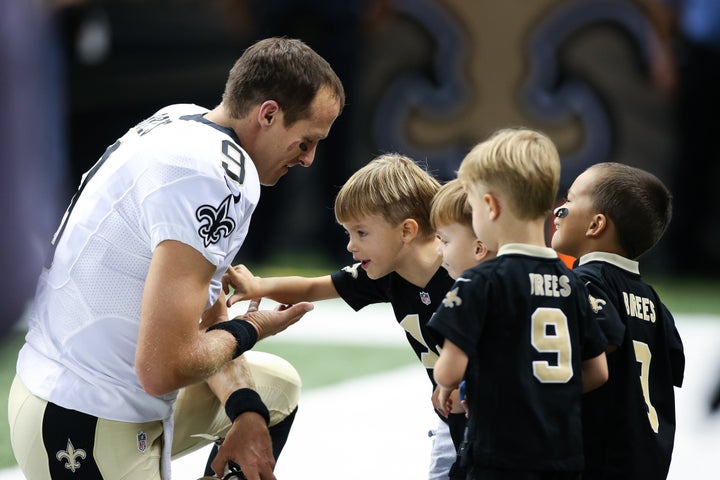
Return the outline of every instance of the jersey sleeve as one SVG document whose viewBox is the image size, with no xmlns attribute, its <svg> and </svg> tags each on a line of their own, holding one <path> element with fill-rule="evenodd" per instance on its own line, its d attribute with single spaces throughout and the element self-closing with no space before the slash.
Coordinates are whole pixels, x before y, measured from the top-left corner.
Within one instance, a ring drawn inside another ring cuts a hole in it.
<svg viewBox="0 0 720 480">
<path fill-rule="evenodd" d="M 331 279 L 335 288 L 342 299 L 352 308 L 357 311 L 370 304 L 390 302 L 387 286 L 388 280 L 388 276 L 375 280 L 369 278 L 364 270 L 360 267 L 360 263 L 345 267 L 331 274 Z"/>
<path fill-rule="evenodd" d="M 665 335 L 667 339 L 673 386 L 682 387 L 684 379 L 685 358 L 683 345 L 680 336 L 673 319 L 672 315 L 663 303 L 662 306 L 662 312 L 666 330 Z"/>
<path fill-rule="evenodd" d="M 194 170 L 154 161 L 142 180 L 146 185 L 146 194 L 141 203 L 143 223 L 150 240 L 150 246 L 153 251 L 158 244 L 166 240 L 175 240 L 186 244 L 197 250 L 212 264 L 216 266 L 227 262 L 227 255 L 231 250 L 232 237 L 240 230 L 246 230 L 247 219 L 237 204 L 240 194 L 235 195 L 221 176 L 217 177 L 199 173 Z"/>
<path fill-rule="evenodd" d="M 581 359 L 584 361 L 595 357 L 601 354 L 606 350 L 608 343 L 603 331 L 600 326 L 600 322 L 593 316 L 594 308 L 590 299 L 587 303 L 584 299 L 592 298 L 585 287 L 580 281 L 578 286 L 580 298 L 580 317 L 582 337 L 581 344 Z"/>
<path fill-rule="evenodd" d="M 479 281 L 477 276 L 471 276 L 466 271 L 461 278 L 456 281 L 447 293 L 433 316 L 428 323 L 429 327 L 457 346 L 470 357 L 475 356 L 478 340 L 482 332 L 485 320 L 486 308 L 488 301 L 483 300 L 484 286 L 488 283 Z"/>
<path fill-rule="evenodd" d="M 599 327 L 606 339 L 608 344 L 618 346 L 622 344 L 625 334 L 626 327 L 613 303 L 607 296 L 604 290 L 591 280 L 586 283 L 589 302 L 591 309 L 590 314 Z"/>
</svg>

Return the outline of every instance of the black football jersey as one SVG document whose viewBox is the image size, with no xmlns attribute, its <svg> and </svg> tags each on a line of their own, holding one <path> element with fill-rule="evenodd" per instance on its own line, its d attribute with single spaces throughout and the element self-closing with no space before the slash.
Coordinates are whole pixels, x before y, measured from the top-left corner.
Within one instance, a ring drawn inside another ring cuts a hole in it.
<svg viewBox="0 0 720 480">
<path fill-rule="evenodd" d="M 612 254 L 596 252 L 581 257 L 574 268 L 575 273 L 585 282 L 592 299 L 594 315 L 612 345 L 616 345 L 617 349 L 608 354 L 609 380 L 605 385 L 585 395 L 583 401 L 584 438 L 587 478 L 602 474 L 623 475 L 616 478 L 666 479 L 669 469 L 676 427 L 674 388 L 682 385 L 684 370 L 683 345 L 671 314 L 660 300 L 655 290 L 641 279 L 637 262 Z"/>
<path fill-rule="evenodd" d="M 428 330 L 427 325 L 431 317 L 453 283 L 452 279 L 444 268 L 440 267 L 425 287 L 421 288 L 409 282 L 395 272 L 376 280 L 370 279 L 358 263 L 333 273 L 331 277 L 336 290 L 344 301 L 356 311 L 370 304 L 390 302 L 397 321 L 405 331 L 408 342 L 425 368 L 434 388 L 433 368 L 438 357 L 438 347 L 441 338 L 433 331 Z"/>
<path fill-rule="evenodd" d="M 582 361 L 600 355 L 606 347 L 605 339 L 596 324 L 591 321 L 587 289 L 550 248 L 514 244 L 501 247 L 496 258 L 488 260 L 465 272 L 456 281 L 429 325 L 463 350 L 469 358 L 465 376 L 469 415 L 467 435 L 473 466 L 515 470 L 581 471 L 583 465 L 582 432 L 581 422 Z"/>
</svg>

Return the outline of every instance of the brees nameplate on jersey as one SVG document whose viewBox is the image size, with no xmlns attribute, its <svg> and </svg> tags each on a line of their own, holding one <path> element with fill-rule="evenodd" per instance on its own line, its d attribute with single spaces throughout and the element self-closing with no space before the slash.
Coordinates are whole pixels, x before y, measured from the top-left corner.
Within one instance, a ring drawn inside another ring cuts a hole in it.
<svg viewBox="0 0 720 480">
<path fill-rule="evenodd" d="M 530 287 L 530 291 L 531 295 L 551 297 L 567 297 L 571 294 L 571 290 L 569 278 L 565 275 L 557 276 L 559 275 L 533 273 L 529 273 Z"/>
<path fill-rule="evenodd" d="M 651 299 L 630 293 L 626 292 L 622 292 L 622 293 L 627 315 L 654 323 L 656 319 L 655 306 Z"/>
</svg>

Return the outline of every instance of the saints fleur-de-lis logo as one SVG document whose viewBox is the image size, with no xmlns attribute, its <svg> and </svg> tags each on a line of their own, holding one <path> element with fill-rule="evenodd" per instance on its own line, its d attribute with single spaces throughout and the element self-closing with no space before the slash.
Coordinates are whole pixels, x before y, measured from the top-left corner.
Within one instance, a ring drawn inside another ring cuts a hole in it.
<svg viewBox="0 0 720 480">
<path fill-rule="evenodd" d="M 196 212 L 196 217 L 202 224 L 198 230 L 199 235 L 203 238 L 205 247 L 218 242 L 221 238 L 229 236 L 234 230 L 236 226 L 235 222 L 229 215 L 230 207 L 233 196 L 229 194 L 217 208 L 209 205 L 204 205 L 198 208 Z"/>
<path fill-rule="evenodd" d="M 358 277 L 358 268 L 360 267 L 361 263 L 359 262 L 351 266 L 347 266 L 342 269 L 344 271 L 351 274 L 351 275 L 353 279 L 357 279 Z"/>
<path fill-rule="evenodd" d="M 79 459 L 86 459 L 86 452 L 82 449 L 75 449 L 69 438 L 65 451 L 59 451 L 55 454 L 58 461 L 68 460 L 65 464 L 65 468 L 71 470 L 73 473 L 82 466 L 78 460 Z"/>
<path fill-rule="evenodd" d="M 458 306 L 462 304 L 462 299 L 458 295 L 459 287 L 456 287 L 447 293 L 445 297 L 442 302 L 443 306 L 449 308 L 453 308 L 454 306 Z"/>
<path fill-rule="evenodd" d="M 597 313 L 602 310 L 604 305 L 607 303 L 605 300 L 596 298 L 591 295 L 587 295 L 589 296 L 589 301 L 592 309 L 594 313 Z"/>
</svg>

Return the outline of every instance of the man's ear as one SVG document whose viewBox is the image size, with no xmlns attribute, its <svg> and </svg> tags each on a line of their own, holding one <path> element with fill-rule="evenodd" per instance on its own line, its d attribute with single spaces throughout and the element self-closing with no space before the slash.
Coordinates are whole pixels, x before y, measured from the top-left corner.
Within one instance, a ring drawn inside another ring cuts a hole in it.
<svg viewBox="0 0 720 480">
<path fill-rule="evenodd" d="M 258 121 L 262 127 L 266 127 L 271 125 L 275 119 L 280 110 L 280 108 L 277 102 L 273 100 L 267 100 L 261 104 L 258 110 Z"/>
<path fill-rule="evenodd" d="M 596 238 L 600 236 L 605 232 L 608 227 L 608 220 L 606 216 L 601 213 L 597 213 L 592 216 L 585 235 L 592 238 Z"/>
<path fill-rule="evenodd" d="M 417 235 L 419 231 L 419 226 L 417 221 L 411 218 L 408 218 L 402 221 L 402 230 L 401 234 L 404 242 L 408 243 L 414 239 Z"/>
</svg>

